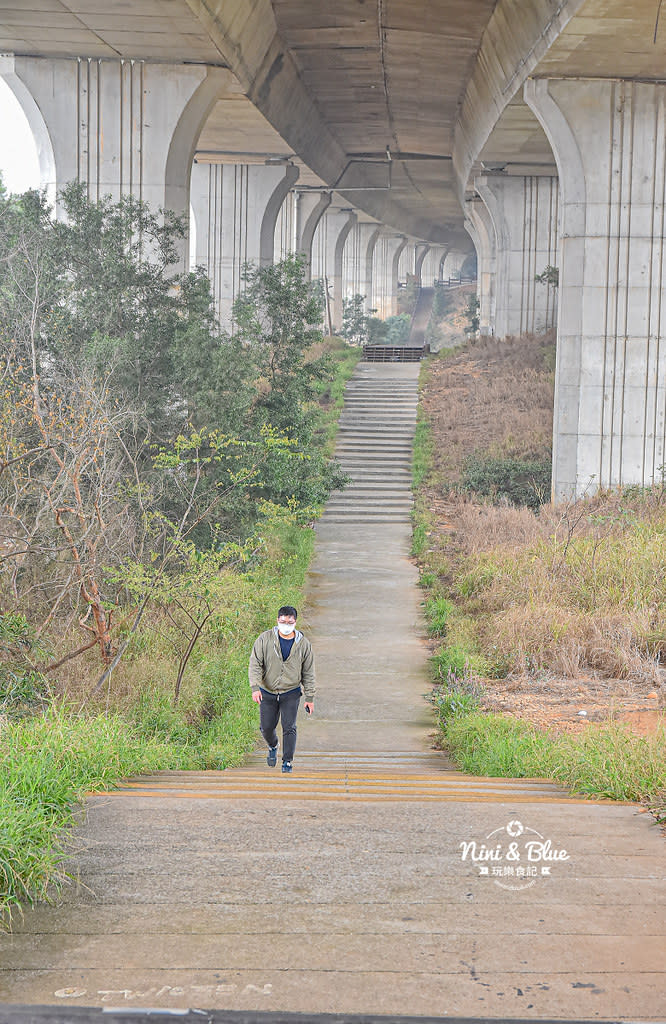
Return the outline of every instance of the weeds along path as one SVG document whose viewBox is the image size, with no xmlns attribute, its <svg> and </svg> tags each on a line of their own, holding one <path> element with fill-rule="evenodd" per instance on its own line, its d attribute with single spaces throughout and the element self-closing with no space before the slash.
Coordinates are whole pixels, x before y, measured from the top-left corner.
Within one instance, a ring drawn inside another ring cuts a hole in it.
<svg viewBox="0 0 666 1024">
<path fill-rule="evenodd" d="M 0 1002 L 122 1008 L 182 1008 L 538 1019 L 656 1020 L 663 1015 L 665 903 L 663 840 L 637 806 L 584 802 L 541 780 L 475 779 L 450 770 L 442 756 L 430 749 L 426 691 L 426 651 L 418 637 L 420 621 L 416 571 L 410 560 L 410 445 L 414 427 L 417 366 L 360 365 L 349 384 L 337 451 L 353 482 L 345 493 L 332 499 L 317 529 L 317 546 L 302 623 L 314 639 L 318 658 L 319 692 L 314 720 L 301 720 L 294 776 L 269 769 L 260 750 L 241 769 L 201 773 L 172 772 L 128 780 L 119 791 L 89 797 L 71 863 L 73 880 L 60 906 L 28 910 L 12 936 L 0 936 Z"/>
</svg>

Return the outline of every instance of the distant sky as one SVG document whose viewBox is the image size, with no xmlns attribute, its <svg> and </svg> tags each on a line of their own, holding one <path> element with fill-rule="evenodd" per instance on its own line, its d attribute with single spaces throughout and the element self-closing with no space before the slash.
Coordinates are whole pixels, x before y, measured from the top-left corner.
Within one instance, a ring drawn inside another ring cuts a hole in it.
<svg viewBox="0 0 666 1024">
<path fill-rule="evenodd" d="M 26 117 L 8 85 L 0 77 L 0 172 L 6 188 L 9 192 L 20 193 L 30 188 L 39 188 L 40 182 L 38 159 L 35 145 Z"/>
</svg>

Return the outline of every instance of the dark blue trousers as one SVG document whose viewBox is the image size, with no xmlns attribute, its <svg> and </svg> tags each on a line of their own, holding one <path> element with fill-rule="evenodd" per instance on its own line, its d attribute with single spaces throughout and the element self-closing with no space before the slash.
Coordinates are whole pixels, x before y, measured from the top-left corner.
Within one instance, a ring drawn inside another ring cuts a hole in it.
<svg viewBox="0 0 666 1024">
<path fill-rule="evenodd" d="M 283 738 L 282 749 L 282 761 L 292 761 L 294 757 L 297 735 L 296 720 L 302 692 L 300 687 L 281 694 L 275 694 L 261 688 L 262 698 L 260 705 L 260 726 L 261 732 L 269 747 L 275 747 L 278 743 L 278 738 L 276 730 L 278 721 L 281 721 Z"/>
</svg>

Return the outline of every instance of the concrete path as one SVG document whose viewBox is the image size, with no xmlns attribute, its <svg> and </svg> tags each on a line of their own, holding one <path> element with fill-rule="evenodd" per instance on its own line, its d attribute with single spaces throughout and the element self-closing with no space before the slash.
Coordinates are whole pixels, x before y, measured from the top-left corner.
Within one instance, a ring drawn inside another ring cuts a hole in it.
<svg viewBox="0 0 666 1024">
<path fill-rule="evenodd" d="M 30 910 L 13 935 L 0 937 L 0 1002 L 134 1008 L 187 1008 L 518 1019 L 665 1020 L 666 900 L 663 839 L 649 817 L 634 806 L 578 801 L 546 781 L 482 780 L 448 770 L 445 759 L 430 748 L 424 648 L 418 638 L 419 614 L 415 570 L 409 560 L 408 473 L 400 433 L 385 447 L 379 427 L 403 422 L 403 436 L 409 436 L 417 366 L 361 365 L 350 386 L 339 450 L 355 481 L 342 501 L 334 500 L 318 527 L 318 546 L 304 619 L 317 647 L 320 688 L 314 720 L 301 720 L 294 776 L 267 769 L 262 751 L 235 772 L 167 773 L 129 781 L 121 791 L 89 798 L 71 867 L 75 878 L 60 907 Z M 348 431 L 366 440 L 356 446 Z"/>
<path fill-rule="evenodd" d="M 430 321 L 435 291 L 434 287 L 421 287 L 420 290 L 412 321 L 409 339 L 407 344 L 411 346 L 425 346 L 426 332 Z"/>
</svg>

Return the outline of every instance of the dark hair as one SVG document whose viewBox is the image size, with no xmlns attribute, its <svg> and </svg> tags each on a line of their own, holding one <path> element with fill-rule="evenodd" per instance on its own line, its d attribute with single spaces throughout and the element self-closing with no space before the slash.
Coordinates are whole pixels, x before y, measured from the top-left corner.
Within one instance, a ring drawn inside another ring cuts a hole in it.
<svg viewBox="0 0 666 1024">
<path fill-rule="evenodd" d="M 289 606 L 284 606 L 279 609 L 277 614 L 277 618 L 284 617 L 292 617 L 297 620 L 297 611 L 295 607 Z"/>
</svg>

